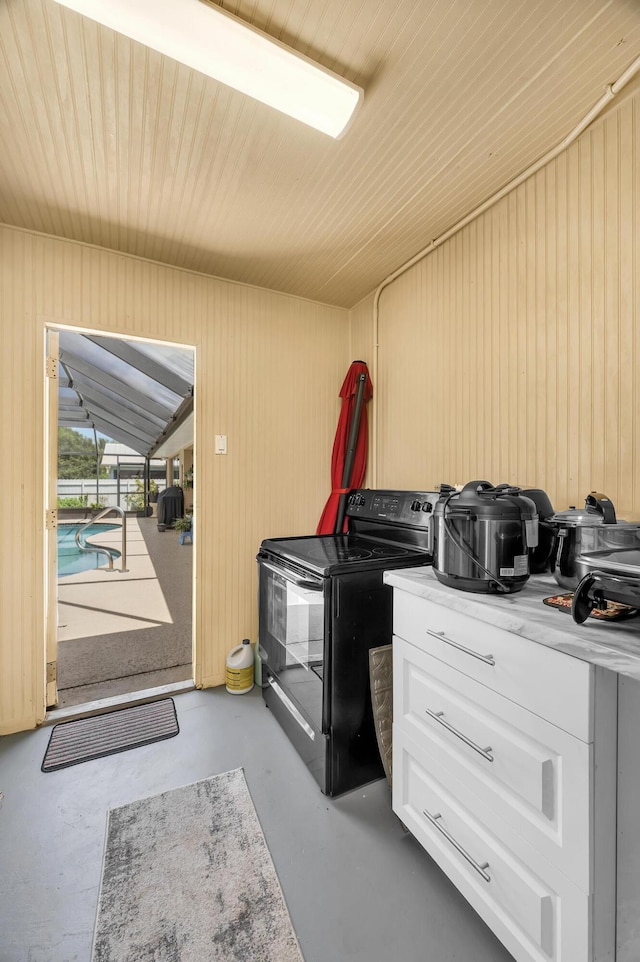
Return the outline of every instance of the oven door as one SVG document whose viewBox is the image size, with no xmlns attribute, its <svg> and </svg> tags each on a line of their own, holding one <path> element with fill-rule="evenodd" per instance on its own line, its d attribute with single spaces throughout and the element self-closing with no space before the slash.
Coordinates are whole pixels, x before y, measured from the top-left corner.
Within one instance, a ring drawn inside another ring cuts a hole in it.
<svg viewBox="0 0 640 962">
<path fill-rule="evenodd" d="M 259 642 L 265 680 L 265 698 L 269 687 L 310 739 L 327 731 L 323 709 L 323 674 L 325 659 L 325 627 L 328 623 L 329 600 L 325 580 L 313 574 L 292 569 L 279 559 L 259 553 L 258 557 L 259 569 Z"/>
</svg>

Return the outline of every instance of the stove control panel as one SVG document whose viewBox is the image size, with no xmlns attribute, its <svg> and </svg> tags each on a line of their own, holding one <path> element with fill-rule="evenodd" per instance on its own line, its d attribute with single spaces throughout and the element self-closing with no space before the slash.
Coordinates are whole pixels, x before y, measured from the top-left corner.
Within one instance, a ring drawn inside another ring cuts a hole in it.
<svg viewBox="0 0 640 962">
<path fill-rule="evenodd" d="M 427 527 L 436 503 L 441 495 L 437 491 L 410 491 L 358 489 L 348 496 L 346 513 L 349 517 L 372 521 L 377 520 L 396 525 L 409 525 L 413 527 Z"/>
</svg>

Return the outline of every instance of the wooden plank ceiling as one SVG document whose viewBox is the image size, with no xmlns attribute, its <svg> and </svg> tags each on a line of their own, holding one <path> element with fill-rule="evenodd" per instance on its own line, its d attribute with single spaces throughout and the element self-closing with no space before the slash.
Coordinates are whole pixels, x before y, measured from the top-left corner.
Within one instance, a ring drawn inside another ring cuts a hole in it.
<svg viewBox="0 0 640 962">
<path fill-rule="evenodd" d="M 350 131 L 338 142 L 48 0 L 0 0 L 0 222 L 86 242 L 210 274 L 348 307 L 354 305 L 389 273 L 562 139 L 640 53 L 640 3 L 636 0 L 248 0 L 226 0 L 225 9 L 364 87 L 365 101 Z"/>
</svg>

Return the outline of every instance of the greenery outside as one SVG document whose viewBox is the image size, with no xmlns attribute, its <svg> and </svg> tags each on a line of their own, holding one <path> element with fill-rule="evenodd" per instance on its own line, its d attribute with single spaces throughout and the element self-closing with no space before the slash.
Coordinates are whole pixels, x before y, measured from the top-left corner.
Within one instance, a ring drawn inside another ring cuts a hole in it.
<svg viewBox="0 0 640 962">
<path fill-rule="evenodd" d="M 91 438 L 83 436 L 73 429 L 66 427 L 58 427 L 58 478 L 63 479 L 70 479 L 95 478 L 97 465 L 95 444 Z M 105 438 L 98 438 L 98 457 L 101 459 L 105 444 Z M 104 467 L 100 467 L 99 477 L 108 478 L 108 470 Z"/>
<path fill-rule="evenodd" d="M 129 510 L 144 510 L 144 481 L 141 479 L 135 479 L 136 492 L 125 495 L 125 499 Z M 156 481 L 150 479 L 149 487 L 150 499 L 154 501 L 154 497 L 158 492 L 158 487 Z"/>
<path fill-rule="evenodd" d="M 107 506 L 105 501 L 100 500 L 89 503 L 88 499 L 89 497 L 87 493 L 86 495 L 59 497 L 58 500 L 58 508 L 88 508 L 93 511 L 100 510 Z"/>
<path fill-rule="evenodd" d="M 60 497 L 58 499 L 58 508 L 83 508 L 88 506 L 88 495 Z"/>
<path fill-rule="evenodd" d="M 187 515 L 180 518 L 175 519 L 173 523 L 173 528 L 178 531 L 190 531 L 192 527 L 192 515 Z"/>
</svg>

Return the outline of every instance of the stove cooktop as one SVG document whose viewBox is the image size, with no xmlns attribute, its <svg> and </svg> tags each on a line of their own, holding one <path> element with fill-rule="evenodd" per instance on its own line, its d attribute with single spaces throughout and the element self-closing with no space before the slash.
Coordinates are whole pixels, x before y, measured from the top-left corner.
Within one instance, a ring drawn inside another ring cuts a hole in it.
<svg viewBox="0 0 640 962">
<path fill-rule="evenodd" d="M 304 549 L 304 555 L 311 560 L 319 561 L 327 564 L 366 560 L 373 557 L 380 558 L 400 557 L 409 553 L 406 549 L 372 543 L 359 538 L 344 536 L 327 536 L 309 541 Z"/>
<path fill-rule="evenodd" d="M 352 535 L 321 535 L 291 538 L 273 539 L 263 542 L 262 549 L 277 555 L 284 560 L 290 560 L 304 567 L 326 574 L 334 568 L 347 568 L 353 565 L 368 567 L 404 559 L 413 559 L 413 563 L 421 563 L 426 553 L 412 547 L 401 547 L 383 542 Z"/>
<path fill-rule="evenodd" d="M 431 563 L 430 544 L 431 521 L 434 507 L 439 498 L 439 492 L 395 490 L 355 489 L 349 496 L 347 505 L 348 533 L 276 538 L 263 541 L 258 558 L 269 556 L 273 563 L 288 563 L 302 573 L 307 571 L 324 576 L 358 570 L 406 567 Z"/>
</svg>

